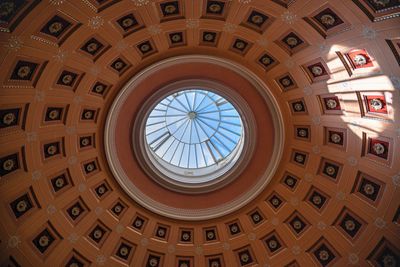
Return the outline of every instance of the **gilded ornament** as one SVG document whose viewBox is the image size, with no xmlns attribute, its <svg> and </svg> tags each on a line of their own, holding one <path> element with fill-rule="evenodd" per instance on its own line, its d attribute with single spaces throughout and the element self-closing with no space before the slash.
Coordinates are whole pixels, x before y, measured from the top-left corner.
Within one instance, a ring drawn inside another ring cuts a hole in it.
<svg viewBox="0 0 400 267">
<path fill-rule="evenodd" d="M 330 109 L 335 109 L 337 106 L 337 102 L 335 100 L 331 99 L 330 98 L 327 102 L 326 100 L 326 106 Z"/>
<path fill-rule="evenodd" d="M 354 64 L 357 66 L 362 66 L 366 64 L 367 64 L 367 59 L 363 54 L 360 54 L 356 55 L 353 59 Z"/>
<path fill-rule="evenodd" d="M 323 69 L 319 66 L 313 66 L 311 70 L 314 75 L 317 76 L 318 76 L 322 75 L 323 71 Z"/>
<path fill-rule="evenodd" d="M 154 258 L 151 258 L 149 262 L 149 265 L 152 267 L 154 267 L 158 265 L 158 260 Z"/>
<path fill-rule="evenodd" d="M 375 193 L 375 189 L 373 185 L 369 184 L 365 184 L 363 188 L 364 193 L 368 195 L 373 195 Z"/>
<path fill-rule="evenodd" d="M 78 216 L 80 214 L 81 210 L 79 207 L 73 207 L 71 210 L 71 214 L 74 216 Z"/>
<path fill-rule="evenodd" d="M 119 251 L 119 253 L 123 256 L 127 256 L 129 252 L 128 248 L 124 246 L 125 247 L 121 247 Z"/>
<path fill-rule="evenodd" d="M 221 10 L 221 6 L 217 4 L 211 4 L 208 8 L 211 12 L 216 13 L 220 12 Z"/>
<path fill-rule="evenodd" d="M 297 162 L 302 163 L 304 160 L 304 156 L 302 155 L 296 155 L 295 159 Z"/>
<path fill-rule="evenodd" d="M 64 179 L 60 177 L 61 178 L 57 178 L 55 182 L 55 184 L 57 188 L 60 188 L 64 186 Z"/>
<path fill-rule="evenodd" d="M 290 37 L 286 39 L 286 43 L 290 46 L 296 46 L 298 44 L 298 40 L 297 39 L 293 37 Z"/>
<path fill-rule="evenodd" d="M 178 9 L 173 5 L 166 5 L 164 9 L 165 13 L 169 14 L 173 13 Z"/>
<path fill-rule="evenodd" d="M 321 16 L 321 23 L 327 25 L 327 26 L 331 26 L 334 25 L 334 24 L 336 20 L 333 16 L 329 14 L 324 14 L 326 15 Z"/>
<path fill-rule="evenodd" d="M 331 135 L 330 138 L 332 142 L 338 144 L 336 143 L 340 143 L 342 139 L 340 135 L 336 133 L 335 133 Z"/>
<path fill-rule="evenodd" d="M 242 262 L 248 262 L 250 258 L 248 254 L 246 253 L 245 253 L 241 255 L 240 258 Z"/>
<path fill-rule="evenodd" d="M 58 118 L 60 113 L 59 112 L 58 110 L 53 110 L 49 112 L 48 117 L 53 120 Z"/>
<path fill-rule="evenodd" d="M 329 175 L 335 175 L 336 171 L 336 169 L 334 167 L 330 166 L 329 166 L 325 168 L 325 172 Z"/>
<path fill-rule="evenodd" d="M 115 63 L 114 66 L 115 69 L 118 70 L 122 69 L 124 64 L 121 62 L 119 61 Z"/>
<path fill-rule="evenodd" d="M 376 111 L 383 109 L 384 104 L 381 99 L 377 98 L 375 98 L 370 101 L 370 106 Z"/>
<path fill-rule="evenodd" d="M 212 34 L 209 33 L 204 35 L 204 39 L 207 41 L 212 41 L 214 37 Z"/>
<path fill-rule="evenodd" d="M 52 145 L 47 148 L 47 153 L 50 155 L 54 155 L 57 151 L 57 147 L 54 145 Z"/>
<path fill-rule="evenodd" d="M 16 117 L 14 113 L 8 113 L 4 115 L 2 120 L 3 124 L 8 125 L 10 125 L 16 121 Z"/>
<path fill-rule="evenodd" d="M 90 172 L 94 170 L 95 169 L 94 164 L 89 164 L 87 165 L 86 166 L 86 171 Z"/>
<path fill-rule="evenodd" d="M 322 202 L 322 198 L 319 196 L 313 196 L 312 201 L 315 205 L 320 205 Z"/>
<path fill-rule="evenodd" d="M 9 159 L 5 161 L 4 161 L 3 165 L 3 169 L 7 171 L 11 171 L 14 167 L 15 165 L 15 161 L 13 159 Z"/>
<path fill-rule="evenodd" d="M 91 52 L 95 52 L 99 47 L 97 43 L 91 42 L 93 43 L 89 43 L 86 47 L 87 51 L 91 53 Z"/>
<path fill-rule="evenodd" d="M 18 77 L 22 78 L 26 78 L 31 72 L 31 68 L 28 66 L 22 66 L 18 69 L 17 73 Z"/>
<path fill-rule="evenodd" d="M 278 245 L 277 241 L 275 240 L 270 240 L 268 243 L 269 248 L 274 249 L 276 249 Z"/>
<path fill-rule="evenodd" d="M 384 154 L 386 150 L 385 146 L 380 143 L 375 143 L 372 148 L 374 152 L 378 155 L 380 155 Z"/>
<path fill-rule="evenodd" d="M 22 201 L 18 202 L 16 208 L 18 212 L 25 212 L 28 206 L 25 200 L 20 200 Z"/>
<path fill-rule="evenodd" d="M 13 13 L 16 7 L 14 2 L 12 1 L 6 1 L 0 4 L 0 16 L 3 17 L 9 16 L 9 15 Z"/>
<path fill-rule="evenodd" d="M 295 220 L 297 221 L 294 221 L 292 225 L 294 229 L 299 230 L 302 228 L 302 224 L 299 220 Z"/>
<path fill-rule="evenodd" d="M 255 24 L 262 24 L 264 22 L 264 18 L 262 16 L 258 15 L 255 15 L 251 17 L 251 21 Z"/>
<path fill-rule="evenodd" d="M 291 80 L 289 78 L 285 78 L 281 80 L 281 82 L 283 86 L 287 87 L 291 85 Z"/>
<path fill-rule="evenodd" d="M 97 229 L 96 229 L 93 234 L 94 238 L 96 239 L 100 239 L 101 238 L 103 234 L 101 230 Z"/>
<path fill-rule="evenodd" d="M 50 241 L 48 237 L 49 236 L 41 236 L 39 240 L 39 244 L 41 247 L 45 247 L 49 245 L 49 241 Z"/>
<path fill-rule="evenodd" d="M 68 74 L 66 76 L 65 74 L 62 78 L 62 80 L 63 84 L 68 85 L 72 83 L 73 79 L 72 75 Z"/>
<path fill-rule="evenodd" d="M 85 138 L 81 140 L 81 144 L 82 146 L 86 146 L 89 145 L 90 141 L 89 138 Z"/>
<path fill-rule="evenodd" d="M 353 220 L 348 220 L 345 222 L 345 226 L 346 230 L 351 231 L 353 231 L 356 227 L 356 226 Z"/>
<path fill-rule="evenodd" d="M 329 253 L 325 250 L 321 250 L 318 255 L 320 260 L 325 261 L 329 259 Z"/>
<path fill-rule="evenodd" d="M 303 105 L 301 103 L 297 103 L 294 105 L 294 109 L 297 111 L 302 111 L 303 109 Z"/>
<path fill-rule="evenodd" d="M 91 119 L 93 116 L 93 112 L 91 111 L 86 111 L 84 114 L 84 118 L 87 119 Z"/>
<path fill-rule="evenodd" d="M 61 31 L 63 27 L 62 23 L 60 22 L 55 22 L 51 24 L 48 28 L 49 32 L 53 34 L 55 34 Z"/>
<path fill-rule="evenodd" d="M 133 19 L 129 18 L 124 18 L 126 19 L 122 20 L 122 26 L 126 28 L 132 26 L 134 23 Z"/>
</svg>

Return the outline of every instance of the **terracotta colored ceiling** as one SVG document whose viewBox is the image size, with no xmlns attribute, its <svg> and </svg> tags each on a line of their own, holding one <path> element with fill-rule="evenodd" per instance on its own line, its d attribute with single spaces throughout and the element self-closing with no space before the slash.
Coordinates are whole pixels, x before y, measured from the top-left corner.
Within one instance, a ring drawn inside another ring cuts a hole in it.
<svg viewBox="0 0 400 267">
<path fill-rule="evenodd" d="M 0 95 L 0 230 L 0 261 L 7 266 L 251 266 L 400 266 L 400 218 L 399 117 L 400 57 L 399 1 L 359 0 L 318 1 L 248 0 L 216 1 L 84 0 L 0 1 L 1 84 Z M 103 145 L 103 132 L 108 109 L 119 90 L 136 73 L 153 63 L 169 57 L 190 54 L 207 54 L 231 60 L 247 67 L 262 79 L 279 103 L 285 123 L 285 151 L 274 179 L 254 201 L 234 213 L 213 220 L 193 222 L 168 219 L 144 209 L 127 196 L 115 181 L 107 166 Z"/>
</svg>

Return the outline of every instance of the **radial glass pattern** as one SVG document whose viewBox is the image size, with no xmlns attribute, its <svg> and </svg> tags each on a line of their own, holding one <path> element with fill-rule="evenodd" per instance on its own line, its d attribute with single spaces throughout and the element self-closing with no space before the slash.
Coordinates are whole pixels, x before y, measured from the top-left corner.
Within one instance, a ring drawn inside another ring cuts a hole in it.
<svg viewBox="0 0 400 267">
<path fill-rule="evenodd" d="M 198 89 L 191 89 L 177 92 L 165 98 L 158 103 L 150 113 L 147 119 L 145 131 L 146 137 L 146 141 L 151 151 L 159 158 L 167 163 L 180 168 L 191 169 L 198 169 L 220 164 L 234 152 L 243 137 L 243 129 L 241 117 L 235 107 L 224 98 L 217 94 L 209 91 Z"/>
</svg>

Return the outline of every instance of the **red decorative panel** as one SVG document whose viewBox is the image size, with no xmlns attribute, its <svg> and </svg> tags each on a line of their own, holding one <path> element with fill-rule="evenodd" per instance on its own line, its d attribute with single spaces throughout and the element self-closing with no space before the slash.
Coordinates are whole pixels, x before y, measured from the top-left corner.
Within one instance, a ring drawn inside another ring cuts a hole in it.
<svg viewBox="0 0 400 267">
<path fill-rule="evenodd" d="M 378 91 L 358 91 L 357 94 L 360 105 L 362 117 L 391 120 L 393 119 L 392 96 L 392 92 Z"/>
<path fill-rule="evenodd" d="M 369 134 L 365 132 L 363 134 L 363 141 L 362 156 L 363 156 L 378 163 L 381 163 L 386 165 L 390 165 L 392 161 L 393 149 L 393 139 L 381 136 L 377 136 L 374 134 Z"/>
</svg>

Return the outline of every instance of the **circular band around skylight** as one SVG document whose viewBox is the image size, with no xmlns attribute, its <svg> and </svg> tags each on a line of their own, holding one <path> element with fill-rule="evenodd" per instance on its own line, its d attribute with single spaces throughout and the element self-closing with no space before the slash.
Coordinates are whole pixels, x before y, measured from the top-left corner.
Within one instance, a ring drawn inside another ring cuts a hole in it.
<svg viewBox="0 0 400 267">
<path fill-rule="evenodd" d="M 150 160 L 161 172 L 174 181 L 189 184 L 199 184 L 208 182 L 218 178 L 229 170 L 235 163 L 239 157 L 243 147 L 244 132 L 242 120 L 240 114 L 233 104 L 223 97 L 216 93 L 202 88 L 192 87 L 177 91 L 159 100 L 150 111 L 146 120 L 144 134 Z"/>
</svg>

